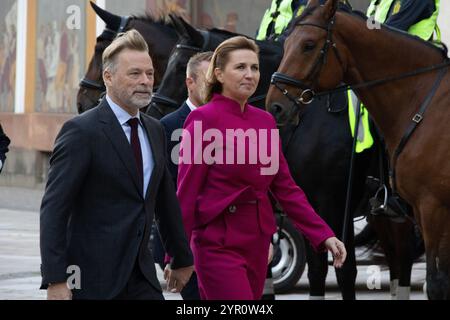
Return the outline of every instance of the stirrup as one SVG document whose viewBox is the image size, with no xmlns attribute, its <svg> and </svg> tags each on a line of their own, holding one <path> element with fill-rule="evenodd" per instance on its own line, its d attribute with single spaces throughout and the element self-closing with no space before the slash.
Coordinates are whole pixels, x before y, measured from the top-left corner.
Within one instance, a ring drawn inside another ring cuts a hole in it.
<svg viewBox="0 0 450 320">
<path fill-rule="evenodd" d="M 388 192 L 387 188 L 385 184 L 381 185 L 383 186 L 380 186 L 376 193 L 374 197 L 369 200 L 369 202 L 371 206 L 371 214 L 376 216 L 377 215 L 382 215 L 386 214 L 388 197 Z M 384 200 L 381 204 L 380 197 L 380 192 L 384 192 Z"/>
</svg>

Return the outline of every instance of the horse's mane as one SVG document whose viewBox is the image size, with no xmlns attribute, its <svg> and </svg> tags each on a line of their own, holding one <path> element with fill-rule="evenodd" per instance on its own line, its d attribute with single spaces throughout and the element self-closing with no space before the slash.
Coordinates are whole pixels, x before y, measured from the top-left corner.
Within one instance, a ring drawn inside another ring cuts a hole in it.
<svg viewBox="0 0 450 320">
<path fill-rule="evenodd" d="M 381 24 L 382 28 L 399 36 L 406 37 L 410 40 L 416 41 L 434 50 L 437 50 L 444 57 L 442 58 L 447 58 L 448 49 L 444 43 L 438 43 L 438 46 L 429 41 L 426 41 L 417 36 L 409 34 L 408 32 L 395 28 L 385 24 Z M 341 8 L 337 11 L 359 18 L 364 19 L 362 20 L 367 21 L 368 17 L 363 13 L 359 11 L 350 10 L 352 11 L 342 10 Z"/>
<path fill-rule="evenodd" d="M 130 16 L 134 19 L 149 23 L 155 24 L 159 24 L 163 26 L 170 27 L 172 27 L 172 24 L 167 20 L 165 16 L 161 15 L 156 15 L 150 11 L 147 11 L 145 14 L 135 15 Z"/>
<path fill-rule="evenodd" d="M 400 36 L 406 37 L 411 40 L 418 41 L 425 45 L 434 50 L 438 50 L 441 55 L 445 58 L 447 58 L 448 51 L 446 46 L 443 42 L 437 46 L 430 42 L 422 39 L 416 36 L 410 34 L 402 30 L 397 29 L 384 24 L 383 23 L 381 27 Z M 292 21 L 286 31 L 286 36 L 290 35 L 294 29 L 296 25 L 309 16 L 320 6 L 313 6 L 311 7 L 307 7 L 303 13 Z M 363 12 L 351 9 L 352 7 L 344 3 L 339 3 L 338 11 L 367 21 L 368 17 Z"/>
<path fill-rule="evenodd" d="M 225 36 L 225 37 L 242 36 L 246 36 L 241 34 L 232 32 L 227 30 L 216 28 L 212 28 L 207 30 L 209 31 L 209 32 Z"/>
</svg>

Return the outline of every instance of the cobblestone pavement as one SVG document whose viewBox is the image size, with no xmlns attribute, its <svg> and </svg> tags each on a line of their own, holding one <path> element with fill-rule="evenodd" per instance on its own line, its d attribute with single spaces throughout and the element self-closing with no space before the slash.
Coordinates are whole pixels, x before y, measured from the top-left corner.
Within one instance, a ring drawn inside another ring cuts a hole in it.
<svg viewBox="0 0 450 320">
<path fill-rule="evenodd" d="M 19 188 L 0 187 L 0 300 L 34 300 L 45 299 L 46 293 L 39 289 L 40 282 L 39 223 L 39 206 L 43 193 L 42 189 L 35 190 Z M 388 271 L 385 267 L 381 267 L 381 289 L 368 290 L 367 281 L 370 275 L 368 271 L 369 265 L 358 266 L 357 290 L 357 299 L 366 300 L 379 300 L 390 299 L 389 288 L 389 276 Z M 412 278 L 411 299 L 418 300 L 425 299 L 422 289 L 425 278 L 425 263 L 419 263 L 414 266 Z M 275 299 L 284 300 L 303 300 L 308 299 L 308 284 L 305 272 L 297 286 L 288 293 L 277 295 Z M 326 300 L 332 300 L 341 299 L 337 286 L 334 271 L 330 268 L 327 280 L 327 291 Z M 180 299 L 180 295 L 164 292 L 165 298 L 169 300 L 175 300 Z M 158 266 L 158 274 L 162 287 L 166 287 L 162 277 L 162 273 Z"/>
</svg>

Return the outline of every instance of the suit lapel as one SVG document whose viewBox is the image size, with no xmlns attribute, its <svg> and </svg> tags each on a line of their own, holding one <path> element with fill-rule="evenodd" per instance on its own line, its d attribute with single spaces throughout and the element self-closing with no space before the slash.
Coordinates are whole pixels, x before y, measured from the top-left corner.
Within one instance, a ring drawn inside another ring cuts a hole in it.
<svg viewBox="0 0 450 320">
<path fill-rule="evenodd" d="M 157 132 L 157 128 L 153 125 L 146 118 L 146 116 L 141 113 L 141 117 L 142 123 L 145 129 L 150 145 L 152 152 L 154 163 L 154 167 L 151 174 L 145 197 L 146 200 L 151 193 L 151 191 L 155 189 L 159 180 L 158 175 L 161 171 L 161 167 L 164 163 L 164 159 L 161 159 L 160 155 L 163 154 L 164 150 L 161 150 L 162 146 L 161 143 L 158 143 L 158 137 L 161 135 Z"/>
<path fill-rule="evenodd" d="M 98 107 L 99 115 L 99 120 L 102 126 L 102 130 L 111 142 L 123 164 L 127 169 L 132 179 L 140 194 L 143 195 L 143 187 L 140 181 L 132 149 L 122 128 L 119 122 L 109 106 L 105 98 L 103 99 Z"/>
<path fill-rule="evenodd" d="M 185 121 L 188 115 L 190 114 L 191 110 L 187 104 L 186 102 L 185 102 L 180 109 L 179 120 L 180 118 L 180 126 L 178 127 L 182 128 Z"/>
</svg>

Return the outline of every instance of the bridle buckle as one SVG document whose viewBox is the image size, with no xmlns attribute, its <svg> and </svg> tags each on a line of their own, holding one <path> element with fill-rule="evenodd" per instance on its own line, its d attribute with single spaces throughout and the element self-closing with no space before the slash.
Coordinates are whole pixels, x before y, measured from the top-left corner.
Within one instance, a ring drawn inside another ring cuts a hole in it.
<svg viewBox="0 0 450 320">
<path fill-rule="evenodd" d="M 305 105 L 308 105 L 312 103 L 314 99 L 315 95 L 315 92 L 311 89 L 307 89 L 302 91 L 299 98 L 298 99 L 299 102 Z"/>
</svg>

